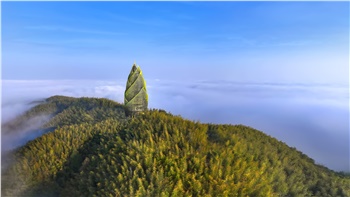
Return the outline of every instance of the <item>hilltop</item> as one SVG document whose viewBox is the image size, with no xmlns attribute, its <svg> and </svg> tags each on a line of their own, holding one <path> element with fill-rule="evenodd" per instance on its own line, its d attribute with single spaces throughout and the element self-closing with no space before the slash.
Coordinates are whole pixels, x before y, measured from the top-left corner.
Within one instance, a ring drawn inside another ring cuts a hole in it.
<svg viewBox="0 0 350 197">
<path fill-rule="evenodd" d="M 286 144 L 255 129 L 244 125 L 227 125 L 205 124 L 184 119 L 161 110 L 152 109 L 133 118 L 126 117 L 123 105 L 107 99 L 99 98 L 76 98 L 60 96 L 55 96 L 47 99 L 15 119 L 3 125 L 2 130 L 9 133 L 27 126 L 29 122 L 37 117 L 46 117 L 35 129 L 44 131 L 44 135 L 33 140 L 7 154 L 7 158 L 11 163 L 2 172 L 2 196 L 8 196 L 350 196 L 350 177 L 316 164 L 311 158 Z"/>
</svg>

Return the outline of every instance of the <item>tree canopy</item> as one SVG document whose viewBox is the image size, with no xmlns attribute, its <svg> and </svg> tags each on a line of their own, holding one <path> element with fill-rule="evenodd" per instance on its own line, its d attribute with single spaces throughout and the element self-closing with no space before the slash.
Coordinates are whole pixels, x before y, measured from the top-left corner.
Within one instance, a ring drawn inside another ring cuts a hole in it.
<svg viewBox="0 0 350 197">
<path fill-rule="evenodd" d="M 317 164 L 308 156 L 278 140 L 252 128 L 242 125 L 228 125 L 206 124 L 190 121 L 179 116 L 175 116 L 162 110 L 149 110 L 133 118 L 125 117 L 122 105 L 106 99 L 61 97 L 57 96 L 48 99 L 16 119 L 12 123 L 20 124 L 26 119 L 41 113 L 50 113 L 53 117 L 41 126 L 54 128 L 42 136 L 13 151 L 13 163 L 2 171 L 2 196 L 9 196 L 198 196 L 350 196 L 350 177 Z"/>
</svg>

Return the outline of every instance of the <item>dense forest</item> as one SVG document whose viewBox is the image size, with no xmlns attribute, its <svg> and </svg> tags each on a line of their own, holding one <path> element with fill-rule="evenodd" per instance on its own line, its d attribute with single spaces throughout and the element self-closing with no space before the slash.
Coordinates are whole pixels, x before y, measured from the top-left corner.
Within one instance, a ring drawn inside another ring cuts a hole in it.
<svg viewBox="0 0 350 197">
<path fill-rule="evenodd" d="M 175 116 L 162 110 L 150 110 L 131 118 L 125 116 L 123 105 L 107 99 L 54 96 L 49 98 L 17 118 L 1 126 L 8 132 L 24 125 L 26 121 L 40 115 L 50 117 L 36 129 L 46 129 L 46 134 L 7 154 L 7 161 L 12 163 L 2 170 L 2 196 L 132 196 L 323 196 L 350 196 L 350 177 L 317 164 L 308 156 L 278 140 L 252 128 L 242 125 L 218 125 L 189 121 L 179 116 Z"/>
</svg>

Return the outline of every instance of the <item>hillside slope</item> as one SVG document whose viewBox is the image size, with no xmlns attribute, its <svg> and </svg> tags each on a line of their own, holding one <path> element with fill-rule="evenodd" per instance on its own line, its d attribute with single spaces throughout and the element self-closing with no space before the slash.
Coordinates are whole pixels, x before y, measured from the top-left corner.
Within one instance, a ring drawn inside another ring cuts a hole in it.
<svg viewBox="0 0 350 197">
<path fill-rule="evenodd" d="M 160 110 L 151 110 L 132 119 L 125 117 L 122 105 L 106 99 L 86 98 L 75 98 L 56 96 L 50 98 L 11 122 L 1 126 L 10 132 L 27 120 L 42 114 L 51 117 L 39 127 L 51 131 L 13 151 L 13 163 L 2 171 L 2 196 L 9 196 L 350 196 L 350 178 L 315 164 L 312 159 L 293 148 L 255 129 L 241 125 L 225 125 L 203 124 L 183 119 Z"/>
</svg>

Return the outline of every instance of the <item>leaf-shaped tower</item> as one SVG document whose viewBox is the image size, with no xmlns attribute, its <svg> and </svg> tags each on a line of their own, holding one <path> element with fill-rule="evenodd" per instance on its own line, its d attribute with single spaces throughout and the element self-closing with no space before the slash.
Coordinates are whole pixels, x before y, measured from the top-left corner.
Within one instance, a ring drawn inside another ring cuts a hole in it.
<svg viewBox="0 0 350 197">
<path fill-rule="evenodd" d="M 124 102 L 126 110 L 126 115 L 132 115 L 132 116 L 140 112 L 147 110 L 148 106 L 148 97 L 145 80 L 144 80 L 142 72 L 139 66 L 138 66 L 134 63 L 131 70 L 127 81 L 126 88 L 124 96 Z"/>
</svg>

